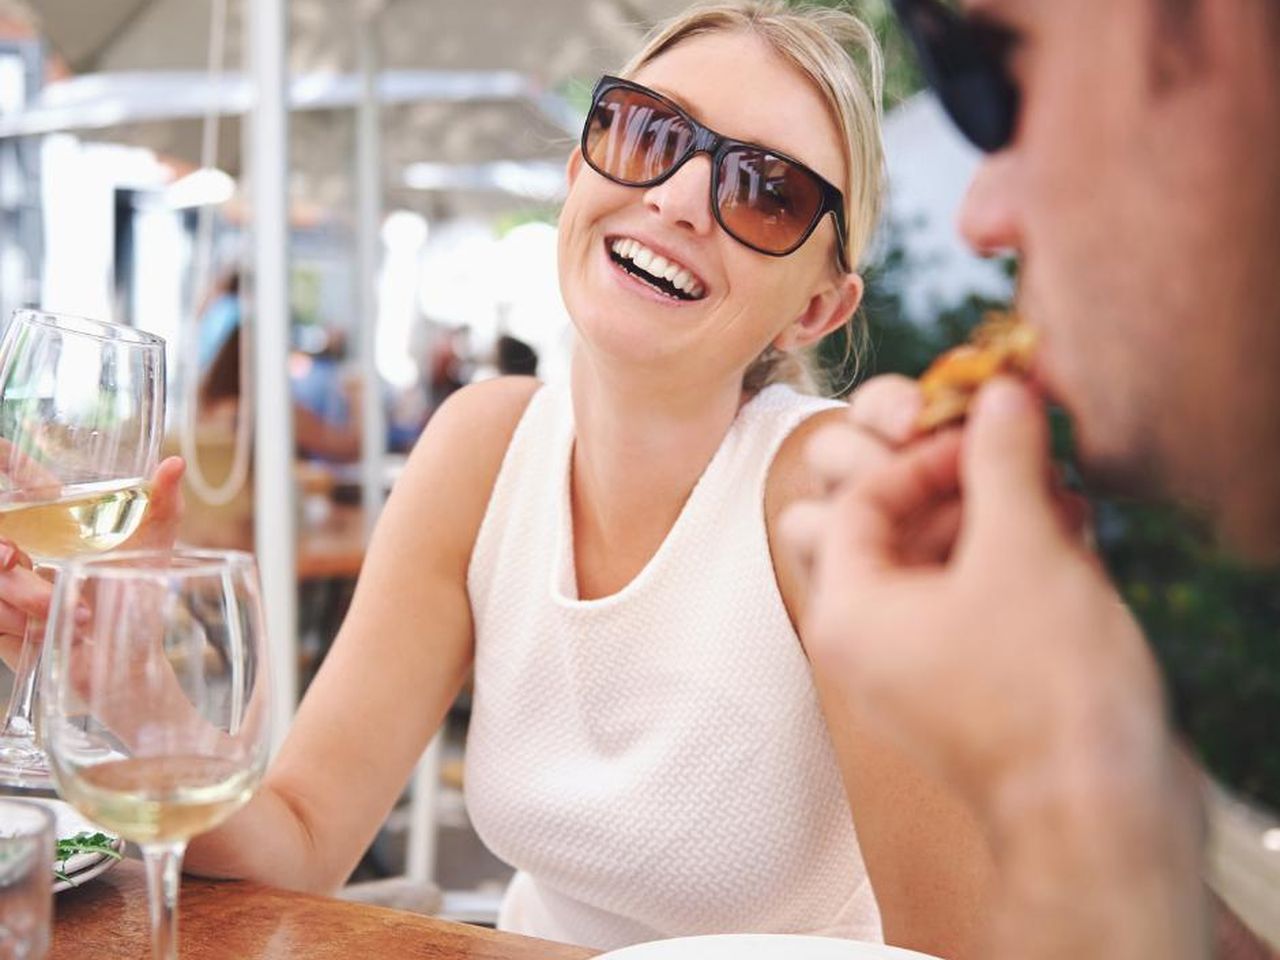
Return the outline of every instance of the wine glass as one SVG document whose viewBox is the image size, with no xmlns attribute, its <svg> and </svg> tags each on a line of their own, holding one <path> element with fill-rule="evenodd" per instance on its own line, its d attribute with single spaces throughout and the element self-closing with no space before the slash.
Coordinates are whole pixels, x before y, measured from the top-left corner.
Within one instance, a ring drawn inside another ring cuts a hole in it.
<svg viewBox="0 0 1280 960">
<path fill-rule="evenodd" d="M 258 574 L 252 556 L 231 550 L 125 551 L 71 560 L 61 570 L 56 584 L 47 637 L 49 648 L 42 686 L 42 723 L 50 764 L 59 793 L 89 819 L 141 846 L 147 870 L 155 960 L 177 958 L 177 896 L 181 861 L 188 839 L 218 825 L 248 800 L 261 780 L 268 759 L 270 687 Z"/>
<path fill-rule="evenodd" d="M 15 541 L 46 572 L 68 557 L 111 550 L 125 541 L 141 523 L 148 501 L 147 480 L 156 467 L 163 433 L 165 392 L 165 344 L 161 338 L 117 324 L 32 310 L 18 310 L 0 340 L 0 535 Z M 33 737 L 33 704 L 44 623 L 33 617 L 28 624 L 0 734 L 0 782 L 21 786 L 47 786 L 48 778 L 43 755 Z"/>
</svg>

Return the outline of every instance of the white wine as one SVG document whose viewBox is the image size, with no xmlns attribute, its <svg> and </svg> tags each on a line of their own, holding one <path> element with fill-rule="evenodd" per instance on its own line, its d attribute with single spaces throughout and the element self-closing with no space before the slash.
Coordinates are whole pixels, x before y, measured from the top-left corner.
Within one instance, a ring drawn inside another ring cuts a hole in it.
<svg viewBox="0 0 1280 960">
<path fill-rule="evenodd" d="M 53 501 L 0 503 L 0 534 L 12 540 L 36 559 L 61 559 L 84 553 L 100 553 L 116 548 L 133 534 L 144 516 L 149 498 L 148 487 L 138 479 L 110 483 L 71 487 L 63 497 Z"/>
<path fill-rule="evenodd" d="M 250 798 L 258 780 L 253 770 L 224 758 L 196 755 L 125 759 L 63 771 L 60 780 L 61 792 L 84 816 L 137 844 L 185 841 L 220 824 Z"/>
</svg>

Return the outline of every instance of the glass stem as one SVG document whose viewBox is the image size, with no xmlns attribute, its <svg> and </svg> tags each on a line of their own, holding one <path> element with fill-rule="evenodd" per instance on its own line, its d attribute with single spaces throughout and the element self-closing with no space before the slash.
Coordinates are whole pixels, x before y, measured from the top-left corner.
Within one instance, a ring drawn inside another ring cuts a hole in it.
<svg viewBox="0 0 1280 960">
<path fill-rule="evenodd" d="M 178 960 L 178 899 L 182 859 L 185 851 L 186 842 L 142 844 L 142 852 L 147 874 L 148 896 L 153 948 L 153 960 Z"/>
<path fill-rule="evenodd" d="M 28 618 L 18 662 L 16 666 L 11 690 L 1 735 L 7 738 L 33 738 L 34 726 L 32 722 L 36 682 L 42 646 L 38 634 L 44 627 L 44 621 Z"/>
</svg>

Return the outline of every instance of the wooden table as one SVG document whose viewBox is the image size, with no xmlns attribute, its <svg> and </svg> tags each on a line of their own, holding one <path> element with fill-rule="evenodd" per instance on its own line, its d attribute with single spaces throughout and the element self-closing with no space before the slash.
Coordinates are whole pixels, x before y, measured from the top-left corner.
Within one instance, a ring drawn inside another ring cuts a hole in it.
<svg viewBox="0 0 1280 960">
<path fill-rule="evenodd" d="M 317 896 L 284 891 L 247 882 L 209 881 L 184 877 L 180 901 L 180 955 L 183 960 L 344 960 L 355 958 L 442 960 L 581 960 L 598 955 L 596 951 Z M 129 860 L 80 888 L 57 895 L 53 947 L 48 960 L 143 960 L 150 957 L 145 878 L 141 864 Z"/>
</svg>

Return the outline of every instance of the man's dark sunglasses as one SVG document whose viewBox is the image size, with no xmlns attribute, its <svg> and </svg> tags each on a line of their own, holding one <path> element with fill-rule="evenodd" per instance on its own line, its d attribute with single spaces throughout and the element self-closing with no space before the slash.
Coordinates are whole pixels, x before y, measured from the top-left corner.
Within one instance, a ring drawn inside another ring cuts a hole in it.
<svg viewBox="0 0 1280 960">
<path fill-rule="evenodd" d="M 846 252 L 847 229 L 842 191 L 802 163 L 774 149 L 720 135 L 697 121 L 676 104 L 656 92 L 630 81 L 605 75 L 597 84 L 581 139 L 582 154 L 594 171 L 617 184 L 646 188 L 666 181 L 694 155 L 705 152 L 711 158 L 710 205 L 718 224 L 735 240 L 758 252 L 781 258 L 799 249 L 828 212 L 834 216 L 839 264 L 845 272 L 851 271 Z"/>
<path fill-rule="evenodd" d="M 995 152 L 1007 146 L 1013 138 L 1019 111 L 1019 92 L 1008 71 L 1008 57 L 1014 38 L 1009 31 L 980 19 L 966 17 L 937 0 L 893 0 L 894 10 L 917 51 L 926 78 L 949 114 L 964 135 L 982 151 Z"/>
</svg>

